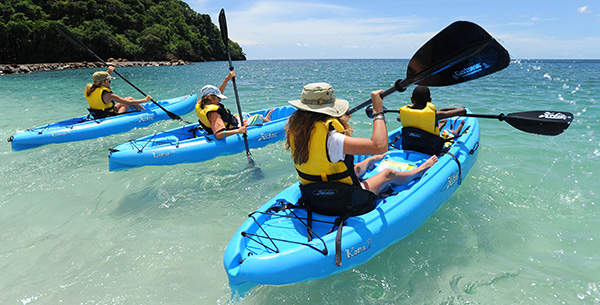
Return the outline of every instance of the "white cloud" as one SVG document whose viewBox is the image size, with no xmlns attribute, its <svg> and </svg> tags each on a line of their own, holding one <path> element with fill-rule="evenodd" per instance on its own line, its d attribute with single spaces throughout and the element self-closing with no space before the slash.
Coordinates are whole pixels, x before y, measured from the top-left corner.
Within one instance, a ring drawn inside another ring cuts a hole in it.
<svg viewBox="0 0 600 305">
<path fill-rule="evenodd" d="M 581 7 L 580 7 L 577 9 L 578 13 L 584 14 L 591 13 L 592 13 L 592 12 L 586 4 L 585 6 Z"/>
<path fill-rule="evenodd" d="M 217 25 L 219 7 L 226 7 L 230 39 L 239 43 L 249 59 L 351 58 L 410 58 L 419 47 L 454 20 L 471 20 L 496 33 L 490 32 L 494 38 L 502 37 L 501 42 L 515 58 L 598 58 L 596 50 L 600 48 L 598 35 L 591 18 L 577 18 L 571 15 L 541 13 L 511 16 L 510 11 L 496 13 L 501 19 L 472 13 L 461 16 L 449 14 L 442 7 L 433 14 L 407 15 L 403 9 L 395 14 L 375 13 L 354 1 L 337 1 L 333 4 L 304 2 L 313 0 L 223 0 L 217 2 L 213 0 L 184 0 L 194 6 L 211 6 L 206 10 L 213 12 L 211 16 Z M 587 4 L 576 9 L 582 14 L 593 13 Z M 566 4 L 555 10 L 574 9 Z M 594 22 L 600 22 L 598 15 Z M 386 15 L 391 17 L 378 17 Z"/>
<path fill-rule="evenodd" d="M 409 57 L 423 43 L 436 33 L 410 34 L 414 29 L 426 23 L 422 18 L 414 17 L 382 18 L 368 17 L 355 17 L 356 9 L 337 5 L 281 1 L 276 2 L 266 1 L 259 1 L 242 10 L 228 12 L 228 25 L 230 38 L 240 44 L 250 59 L 254 58 L 250 46 L 259 47 L 262 53 L 266 48 L 287 47 L 325 49 L 344 49 L 349 50 L 372 49 L 383 49 L 393 46 L 398 50 L 403 50 L 404 56 Z M 403 45 L 398 49 L 398 44 Z"/>
</svg>

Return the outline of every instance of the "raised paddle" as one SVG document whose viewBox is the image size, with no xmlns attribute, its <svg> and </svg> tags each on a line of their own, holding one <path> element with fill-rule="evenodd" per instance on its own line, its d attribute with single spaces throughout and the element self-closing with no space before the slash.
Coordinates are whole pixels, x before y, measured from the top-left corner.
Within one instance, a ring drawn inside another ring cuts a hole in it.
<svg viewBox="0 0 600 305">
<path fill-rule="evenodd" d="M 105 65 L 108 66 L 110 65 L 101 58 L 90 49 L 84 45 L 84 43 L 66 28 L 61 24 L 56 24 L 56 28 L 60 34 L 64 36 L 68 40 L 75 45 L 89 52 L 93 56 Z M 176 114 L 169 111 L 156 102 L 151 98 L 151 102 L 158 106 L 161 109 L 172 119 L 182 121 L 190 125 L 190 122 L 184 120 Z M 130 85 L 143 95 L 146 96 L 146 94 L 115 70 L 113 71 Z"/>
<path fill-rule="evenodd" d="M 382 98 L 396 91 L 404 92 L 411 84 L 431 86 L 446 86 L 468 81 L 502 70 L 510 64 L 510 57 L 508 52 L 481 27 L 468 21 L 458 21 L 453 23 L 434 36 L 415 53 L 409 62 L 406 79 L 396 81 L 394 86 L 381 93 Z M 347 111 L 350 114 L 372 103 L 370 99 Z"/>
<path fill-rule="evenodd" d="M 227 28 L 226 18 L 224 9 L 221 9 L 219 16 L 219 22 L 222 39 L 226 47 L 228 57 L 229 65 L 229 70 L 232 71 L 234 70 L 232 63 L 231 55 L 229 45 L 228 33 Z M 240 121 L 243 125 L 243 116 L 240 104 L 235 77 L 233 77 L 232 80 L 233 87 Z M 251 152 L 250 152 L 246 133 L 244 133 L 243 136 L 248 162 L 250 167 L 254 167 L 255 163 L 251 157 Z"/>
<path fill-rule="evenodd" d="M 512 126 L 522 131 L 534 134 L 552 136 L 558 135 L 565 131 L 570 125 L 573 119 L 573 114 L 569 112 L 553 111 L 529 111 L 525 112 L 512 113 L 505 115 L 502 113 L 498 115 L 476 114 L 465 114 L 460 116 L 466 117 L 489 118 L 497 119 L 500 121 L 505 121 Z M 373 108 L 370 106 L 365 110 L 368 117 L 372 118 L 373 114 Z M 388 110 L 384 108 L 384 112 L 399 112 L 399 110 Z"/>
</svg>

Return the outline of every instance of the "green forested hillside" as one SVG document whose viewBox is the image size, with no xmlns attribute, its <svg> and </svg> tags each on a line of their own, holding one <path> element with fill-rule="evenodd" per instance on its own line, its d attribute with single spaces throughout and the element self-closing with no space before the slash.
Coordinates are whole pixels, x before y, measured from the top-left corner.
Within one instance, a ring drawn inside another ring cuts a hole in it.
<svg viewBox="0 0 600 305">
<path fill-rule="evenodd" d="M 226 51 L 217 25 L 213 24 L 209 15 L 197 13 L 181 0 L 1 0 L 0 5 L 0 63 L 30 63 L 88 61 L 95 60 L 86 52 L 74 46 L 56 31 L 55 24 L 60 22 L 84 41 L 86 45 L 102 58 L 124 58 L 130 60 L 170 60 L 175 58 L 191 61 L 227 60 Z M 237 43 L 229 42 L 233 60 L 245 59 L 245 55 Z"/>
</svg>

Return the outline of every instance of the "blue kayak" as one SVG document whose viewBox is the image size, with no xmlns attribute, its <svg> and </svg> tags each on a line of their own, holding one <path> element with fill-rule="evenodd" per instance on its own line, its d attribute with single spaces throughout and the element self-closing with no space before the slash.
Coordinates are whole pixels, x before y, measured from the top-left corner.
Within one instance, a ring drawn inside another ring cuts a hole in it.
<svg viewBox="0 0 600 305">
<path fill-rule="evenodd" d="M 167 113 L 155 104 L 151 102 L 142 104 L 146 110 L 129 112 L 115 116 L 99 119 L 95 119 L 89 115 L 74 118 L 26 130 L 18 133 L 10 137 L 9 140 L 14 151 L 29 149 L 52 143 L 61 143 L 91 139 L 124 132 L 140 127 L 144 127 L 160 120 L 170 119 Z M 197 101 L 196 93 L 156 102 L 164 108 L 171 112 L 181 116 L 188 113 L 193 110 Z"/>
<path fill-rule="evenodd" d="M 362 215 L 349 217 L 342 228 L 341 239 L 341 266 L 336 265 L 336 241 L 337 227 L 333 227 L 336 217 L 312 213 L 312 242 L 307 239 L 307 211 L 300 208 L 279 208 L 285 205 L 296 204 L 300 196 L 299 183 L 294 184 L 267 202 L 258 210 L 252 213 L 233 236 L 224 253 L 224 264 L 229 280 L 230 287 L 240 293 L 256 285 L 283 285 L 322 278 L 348 270 L 366 262 L 389 246 L 410 234 L 418 228 L 457 190 L 476 160 L 480 134 L 479 122 L 474 118 L 463 118 L 448 119 L 448 127 L 458 120 L 464 120 L 463 134 L 450 146 L 449 154 L 445 154 L 420 178 L 405 185 L 392 187 L 386 198 L 378 199 L 376 209 Z M 403 131 L 399 128 L 389 133 L 390 148 L 384 159 L 375 164 L 374 168 L 361 178 L 367 178 L 388 167 L 398 170 L 411 170 L 426 161 L 431 155 L 402 149 L 401 141 L 396 138 Z M 355 156 L 355 163 L 363 160 L 368 156 Z"/>
<path fill-rule="evenodd" d="M 109 161 L 109 167 L 111 171 L 151 165 L 172 165 L 182 163 L 202 162 L 220 156 L 229 155 L 246 151 L 243 137 L 239 134 L 232 135 L 220 140 L 209 134 L 196 123 L 150 135 L 124 143 L 110 150 Z M 290 115 L 295 111 L 295 107 L 287 106 L 274 108 L 271 117 L 271 121 L 256 125 L 247 126 L 247 137 L 249 148 L 258 148 L 285 138 L 284 129 Z M 248 113 L 252 115 L 259 114 L 265 116 L 269 109 Z"/>
</svg>

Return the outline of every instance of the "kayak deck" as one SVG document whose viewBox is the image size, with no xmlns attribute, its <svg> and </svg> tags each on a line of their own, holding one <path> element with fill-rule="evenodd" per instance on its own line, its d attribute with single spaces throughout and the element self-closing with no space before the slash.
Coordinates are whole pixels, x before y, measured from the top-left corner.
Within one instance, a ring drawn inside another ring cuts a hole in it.
<svg viewBox="0 0 600 305">
<path fill-rule="evenodd" d="M 238 153 L 245 150 L 245 146 L 243 136 L 238 134 L 229 136 L 223 139 L 216 139 L 214 135 L 210 135 L 196 123 L 146 136 L 138 139 L 129 141 L 111 149 L 109 157 L 109 167 L 110 171 L 127 169 L 142 166 L 170 165 L 182 163 L 202 162 L 220 156 Z M 285 138 L 284 127 L 295 108 L 290 106 L 272 108 L 271 121 L 256 125 L 247 126 L 247 139 L 249 148 L 258 148 Z M 270 109 L 265 109 L 248 113 L 252 115 L 259 114 L 265 116 Z"/>
</svg>

